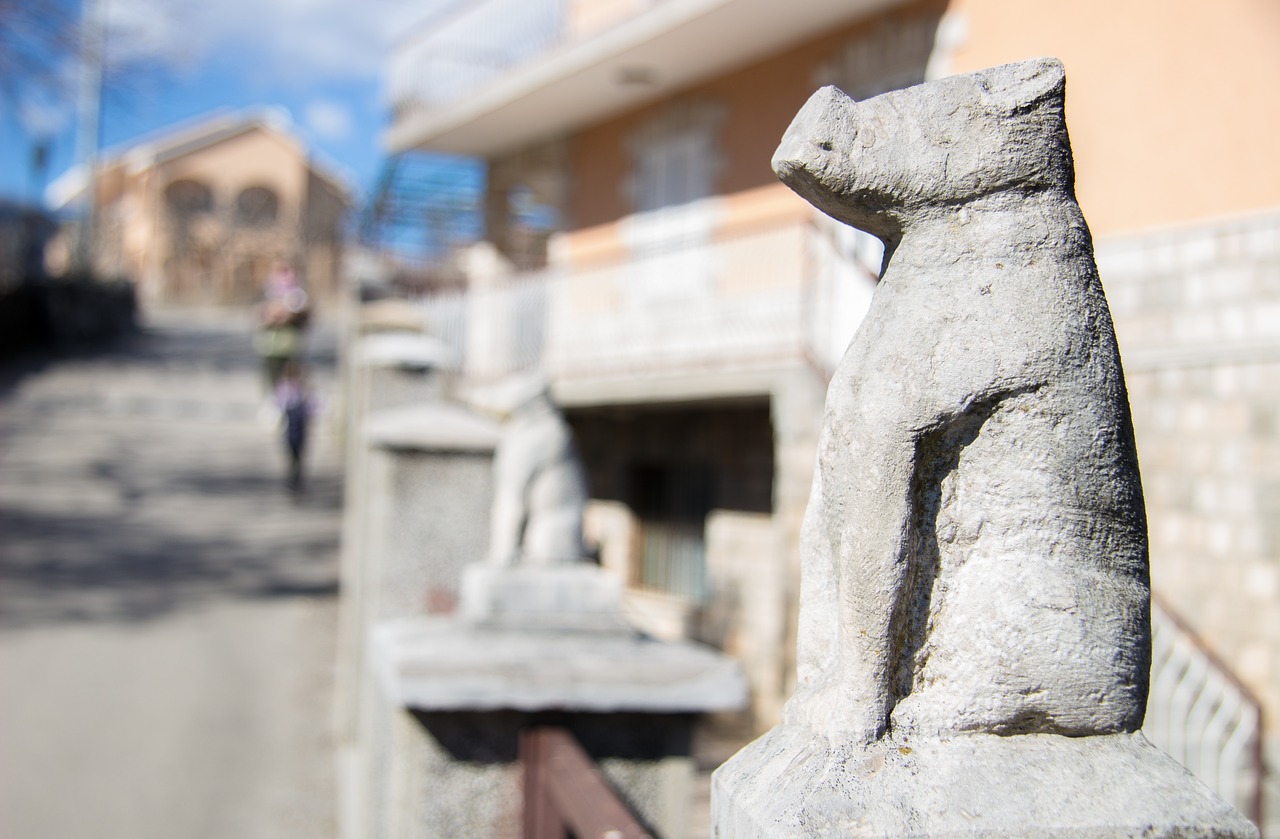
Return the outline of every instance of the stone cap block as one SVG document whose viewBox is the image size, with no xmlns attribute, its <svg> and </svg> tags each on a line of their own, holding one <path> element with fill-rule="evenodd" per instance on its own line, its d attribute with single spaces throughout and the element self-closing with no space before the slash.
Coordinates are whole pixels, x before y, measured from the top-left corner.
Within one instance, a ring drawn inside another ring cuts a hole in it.
<svg viewBox="0 0 1280 839">
<path fill-rule="evenodd" d="M 891 736 L 867 745 L 837 744 L 801 726 L 781 725 L 746 747 L 717 770 L 713 777 L 713 821 L 722 839 L 785 839 L 789 837 L 1106 837 L 1152 837 L 1257 839 L 1253 825 L 1173 759 L 1149 743 L 1140 733 L 1092 736 L 959 734 L 945 739 L 897 740 Z"/>
<path fill-rule="evenodd" d="M 451 371 L 460 369 L 461 361 L 457 352 L 438 339 L 418 333 L 405 331 L 391 331 L 366 336 L 359 340 L 356 356 L 359 365 L 374 368 L 387 368 L 420 371 L 436 369 Z"/>
<path fill-rule="evenodd" d="M 425 317 L 421 307 L 408 301 L 396 299 L 386 299 L 365 303 L 359 307 L 357 326 L 361 334 L 373 334 L 390 331 L 421 332 L 425 327 Z"/>
<path fill-rule="evenodd" d="M 437 402 L 423 405 L 384 410 L 371 415 L 366 422 L 365 439 L 370 446 L 389 449 L 446 452 L 491 452 L 496 448 L 499 438 L 499 423 L 493 419 L 456 404 L 445 402 Z"/>
<path fill-rule="evenodd" d="M 741 709 L 747 700 L 746 681 L 735 661 L 702 645 L 659 641 L 636 633 L 515 629 L 476 626 L 448 617 L 415 617 L 375 624 L 370 637 L 370 660 L 389 699 L 405 707 L 426 711 L 555 710 L 590 712 L 695 713 Z"/>
</svg>

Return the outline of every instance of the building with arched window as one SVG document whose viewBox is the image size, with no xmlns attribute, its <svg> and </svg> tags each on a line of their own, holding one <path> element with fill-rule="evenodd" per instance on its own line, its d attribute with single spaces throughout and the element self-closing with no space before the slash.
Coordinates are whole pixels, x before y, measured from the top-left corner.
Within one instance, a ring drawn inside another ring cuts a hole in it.
<svg viewBox="0 0 1280 839">
<path fill-rule="evenodd" d="M 125 277 L 136 282 L 142 300 L 189 303 L 242 303 L 256 298 L 272 262 L 285 259 L 297 266 L 313 292 L 323 298 L 336 292 L 342 218 L 348 206 L 348 190 L 341 180 L 316 164 L 306 146 L 289 131 L 287 119 L 269 113 L 219 114 L 133 145 L 101 162 L 98 174 L 95 267 L 100 275 Z"/>
</svg>

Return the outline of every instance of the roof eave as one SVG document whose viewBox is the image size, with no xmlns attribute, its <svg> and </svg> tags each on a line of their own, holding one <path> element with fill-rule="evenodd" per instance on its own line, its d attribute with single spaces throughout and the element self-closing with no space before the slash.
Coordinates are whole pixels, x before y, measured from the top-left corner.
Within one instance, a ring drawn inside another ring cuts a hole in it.
<svg viewBox="0 0 1280 839">
<path fill-rule="evenodd" d="M 903 4 L 903 0 L 769 0 L 692 0 L 664 3 L 600 35 L 558 48 L 509 72 L 456 103 L 407 116 L 388 130 L 383 142 L 390 154 L 419 150 L 489 157 L 570 131 L 661 98 L 817 36 L 835 26 L 847 24 L 881 10 Z M 624 71 L 637 68 L 651 70 L 652 84 L 626 84 Z"/>
</svg>

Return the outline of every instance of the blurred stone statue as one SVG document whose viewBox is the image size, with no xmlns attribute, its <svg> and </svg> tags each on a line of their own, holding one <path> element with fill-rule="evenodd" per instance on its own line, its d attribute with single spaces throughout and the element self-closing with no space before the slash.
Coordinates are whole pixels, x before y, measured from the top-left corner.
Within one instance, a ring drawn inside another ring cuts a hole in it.
<svg viewBox="0 0 1280 839">
<path fill-rule="evenodd" d="M 473 391 L 471 403 L 502 418 L 501 434 L 494 461 L 495 496 L 492 511 L 489 563 L 500 566 L 521 564 L 542 565 L 583 560 L 582 518 L 587 498 L 586 482 L 570 428 L 551 398 L 545 376 L 538 372 L 512 375 L 496 385 Z"/>
</svg>

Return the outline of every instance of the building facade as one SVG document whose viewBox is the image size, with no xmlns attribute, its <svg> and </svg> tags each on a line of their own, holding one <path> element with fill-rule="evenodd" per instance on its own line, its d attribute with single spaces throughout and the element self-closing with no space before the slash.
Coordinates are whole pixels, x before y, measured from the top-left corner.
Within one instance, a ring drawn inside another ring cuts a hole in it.
<svg viewBox="0 0 1280 839">
<path fill-rule="evenodd" d="M 343 217 L 349 204 L 348 191 L 341 181 L 316 163 L 282 117 L 267 113 L 213 116 L 127 148 L 98 164 L 94 261 L 98 274 L 133 279 L 143 301 L 194 303 L 244 303 L 257 297 L 273 261 L 293 262 L 315 294 L 329 297 L 337 291 Z"/>
<path fill-rule="evenodd" d="M 1015 0 L 793 0 L 547 0 L 524 3 L 489 0 L 470 4 L 405 38 L 388 66 L 394 118 L 386 140 L 396 153 L 444 152 L 486 159 L 485 238 L 467 259 L 472 300 L 466 340 L 469 371 L 482 378 L 537 359 L 577 432 L 594 497 L 587 522 L 603 561 L 629 580 L 632 616 L 654 633 L 699 637 L 739 657 L 750 677 L 758 723 L 771 723 L 792 686 L 800 521 L 807 501 L 825 386 L 874 290 L 882 253 L 878 241 L 824 218 L 775 180 L 768 161 L 789 120 L 817 87 L 833 83 L 857 98 L 947 75 L 1047 54 L 1064 60 L 1079 200 L 1093 232 L 1127 371 L 1150 519 L 1153 586 L 1165 611 L 1262 717 L 1271 767 L 1280 759 L 1280 538 L 1280 426 L 1275 421 L 1280 346 L 1280 161 L 1270 148 L 1280 129 L 1280 6 L 1265 0 L 1232 0 L 1226 7 L 1189 3 L 1020 3 Z M 538 261 L 528 257 L 528 206 L 557 221 Z"/>
</svg>

